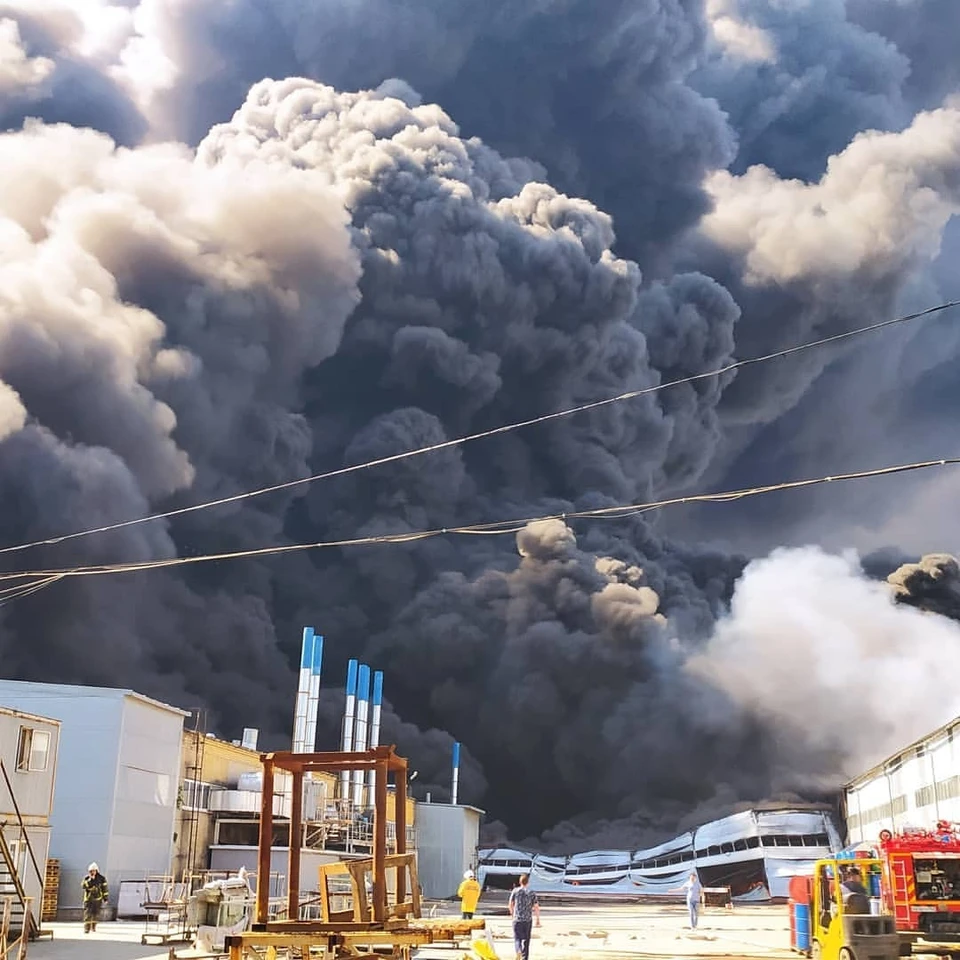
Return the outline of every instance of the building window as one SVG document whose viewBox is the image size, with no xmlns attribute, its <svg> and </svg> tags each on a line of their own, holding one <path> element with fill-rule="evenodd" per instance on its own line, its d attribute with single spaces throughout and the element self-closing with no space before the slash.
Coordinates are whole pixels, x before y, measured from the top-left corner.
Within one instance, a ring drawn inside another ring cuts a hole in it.
<svg viewBox="0 0 960 960">
<path fill-rule="evenodd" d="M 23 772 L 40 772 L 46 770 L 49 762 L 50 740 L 50 733 L 27 727 L 20 727 L 17 760 L 17 770 Z"/>
<path fill-rule="evenodd" d="M 211 788 L 211 784 L 192 780 L 182 782 L 180 807 L 185 810 L 208 811 Z"/>
</svg>

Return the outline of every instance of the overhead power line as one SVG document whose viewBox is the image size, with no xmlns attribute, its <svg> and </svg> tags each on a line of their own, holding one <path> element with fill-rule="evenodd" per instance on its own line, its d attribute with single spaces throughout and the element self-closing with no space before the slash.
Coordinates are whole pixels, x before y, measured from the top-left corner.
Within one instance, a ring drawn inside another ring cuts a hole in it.
<svg viewBox="0 0 960 960">
<path fill-rule="evenodd" d="M 205 510 L 346 475 L 399 461 L 440 451 L 523 428 L 556 420 L 644 396 L 675 387 L 717 377 L 740 369 L 842 341 L 928 316 L 960 305 L 960 300 L 953 300 L 910 314 L 882 321 L 766 354 L 734 361 L 713 370 L 669 381 L 653 386 L 625 392 L 615 396 L 585 403 L 574 407 L 451 439 L 415 449 L 305 477 L 188 506 L 52 537 L 0 548 L 0 554 L 59 544 L 67 541 Z"/>
<path fill-rule="evenodd" d="M 763 494 L 892 475 L 960 464 L 960 456 L 895 465 L 879 468 L 719 492 L 677 497 L 656 501 L 618 505 L 586 510 L 575 510 L 507 520 L 428 529 L 403 533 L 307 543 L 285 544 L 252 549 L 186 557 L 176 557 L 151 561 L 83 566 L 60 569 L 28 571 L 0 574 L 0 581 L 29 579 L 37 589 L 57 580 L 70 577 L 113 575 L 205 563 L 285 555 L 318 549 L 413 543 L 442 536 L 459 535 L 500 535 L 515 534 L 531 523 L 545 520 L 620 519 L 676 505 L 700 503 L 727 503 Z"/>
</svg>

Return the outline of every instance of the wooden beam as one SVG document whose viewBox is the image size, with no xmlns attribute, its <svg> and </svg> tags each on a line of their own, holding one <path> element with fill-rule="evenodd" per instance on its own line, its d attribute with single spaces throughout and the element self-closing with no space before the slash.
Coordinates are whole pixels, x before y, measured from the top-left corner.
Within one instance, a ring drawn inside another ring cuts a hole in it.
<svg viewBox="0 0 960 960">
<path fill-rule="evenodd" d="M 365 932 L 333 932 L 326 934 L 312 931 L 294 932 L 250 932 L 225 936 L 225 946 L 228 948 L 248 946 L 266 947 L 271 945 L 291 947 L 302 946 L 322 946 L 328 937 L 336 941 L 335 946 L 347 947 L 382 944 L 391 944 L 415 946 L 428 944 L 432 939 L 431 931 L 427 930 L 398 929 L 396 930 L 372 930 Z"/>
<path fill-rule="evenodd" d="M 302 817 L 304 774 L 300 771 L 295 771 L 292 776 L 292 789 L 289 831 L 288 882 L 288 894 L 287 917 L 292 920 L 299 920 L 300 880 L 302 834 Z"/>
<path fill-rule="evenodd" d="M 386 879 L 385 870 L 387 823 L 387 786 L 388 766 L 386 760 L 378 764 L 375 775 L 374 833 L 373 842 L 373 919 L 377 922 L 382 922 L 386 916 Z"/>
<path fill-rule="evenodd" d="M 266 923 L 269 915 L 269 903 L 273 823 L 274 765 L 270 757 L 263 757 L 263 775 L 258 855 L 258 867 L 256 905 L 256 919 L 258 923 Z"/>
<path fill-rule="evenodd" d="M 395 809 L 396 855 L 403 855 L 406 851 L 406 815 L 407 785 L 406 770 L 396 772 Z M 406 900 L 407 869 L 401 865 L 396 872 L 396 900 L 398 904 Z"/>
</svg>

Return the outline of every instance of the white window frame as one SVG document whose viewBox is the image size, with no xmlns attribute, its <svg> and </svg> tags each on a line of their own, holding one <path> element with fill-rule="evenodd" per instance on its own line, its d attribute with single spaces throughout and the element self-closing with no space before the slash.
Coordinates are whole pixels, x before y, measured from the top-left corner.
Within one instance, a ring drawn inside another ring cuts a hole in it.
<svg viewBox="0 0 960 960">
<path fill-rule="evenodd" d="M 51 732 L 21 725 L 19 733 L 16 768 L 18 772 L 44 772 L 49 768 L 51 743 Z M 43 743 L 43 748 L 39 750 L 38 743 Z"/>
</svg>

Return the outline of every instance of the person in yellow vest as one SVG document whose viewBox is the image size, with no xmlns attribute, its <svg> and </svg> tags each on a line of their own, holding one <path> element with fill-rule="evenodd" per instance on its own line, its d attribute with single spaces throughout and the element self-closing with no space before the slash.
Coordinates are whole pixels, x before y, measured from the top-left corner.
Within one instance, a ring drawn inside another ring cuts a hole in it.
<svg viewBox="0 0 960 960">
<path fill-rule="evenodd" d="M 463 919 L 473 919 L 481 893 L 481 887 L 472 870 L 467 870 L 463 876 L 463 880 L 458 889 L 457 894 L 461 899 L 461 910 Z"/>
</svg>

